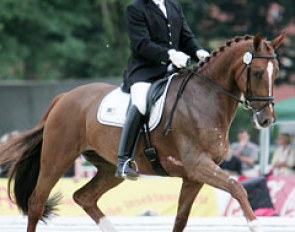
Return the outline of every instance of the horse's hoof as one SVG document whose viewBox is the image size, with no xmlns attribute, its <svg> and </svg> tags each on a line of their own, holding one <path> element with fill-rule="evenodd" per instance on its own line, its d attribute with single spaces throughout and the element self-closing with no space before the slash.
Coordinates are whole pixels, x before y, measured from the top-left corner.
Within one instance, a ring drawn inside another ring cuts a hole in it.
<svg viewBox="0 0 295 232">
<path fill-rule="evenodd" d="M 117 232 L 116 228 L 113 225 L 106 217 L 102 217 L 100 220 L 100 222 L 98 224 L 99 227 L 102 232 Z"/>
<path fill-rule="evenodd" d="M 248 225 L 251 232 L 263 232 L 263 231 L 260 224 L 258 220 L 257 219 L 249 222 L 248 221 Z"/>
</svg>

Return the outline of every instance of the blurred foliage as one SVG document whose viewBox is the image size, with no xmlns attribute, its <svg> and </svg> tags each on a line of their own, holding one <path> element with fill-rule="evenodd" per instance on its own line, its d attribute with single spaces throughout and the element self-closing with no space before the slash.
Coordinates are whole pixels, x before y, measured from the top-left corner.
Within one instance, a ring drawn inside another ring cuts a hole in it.
<svg viewBox="0 0 295 232">
<path fill-rule="evenodd" d="M 128 1 L 93 0 L 85 1 L 73 0 L 69 1 L 63 0 L 0 0 L 0 79 L 54 79 L 97 76 L 102 75 L 118 75 L 123 67 L 123 61 L 126 59 L 128 51 L 128 43 L 124 27 L 124 8 Z"/>
<path fill-rule="evenodd" d="M 90 0 L 84 1 L 72 0 L 0 0 L 0 79 L 56 79 L 75 78 L 120 76 L 126 66 L 129 52 L 129 42 L 126 34 L 124 16 L 125 6 L 132 0 Z M 204 46 L 210 49 L 218 45 L 227 38 L 248 33 L 253 34 L 259 32 L 270 38 L 278 34 L 281 29 L 289 23 L 294 14 L 294 5 L 292 0 L 275 1 L 282 5 L 283 9 L 278 15 L 274 15 L 276 19 L 274 23 L 267 22 L 268 9 L 272 1 L 262 0 L 258 1 L 252 0 L 221 0 L 217 1 L 209 0 L 179 0 L 182 4 L 188 21 L 197 37 Z"/>
</svg>

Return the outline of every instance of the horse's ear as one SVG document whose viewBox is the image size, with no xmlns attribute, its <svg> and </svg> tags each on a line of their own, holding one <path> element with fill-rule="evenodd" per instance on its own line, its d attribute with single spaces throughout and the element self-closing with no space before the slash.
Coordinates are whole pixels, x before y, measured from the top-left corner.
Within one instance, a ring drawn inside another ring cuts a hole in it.
<svg viewBox="0 0 295 232">
<path fill-rule="evenodd" d="M 260 33 L 257 33 L 254 38 L 253 41 L 253 45 L 255 53 L 256 51 L 257 53 L 262 40 L 262 37 Z"/>
<path fill-rule="evenodd" d="M 286 33 L 285 32 L 283 33 L 271 41 L 271 44 L 274 49 L 277 49 L 281 44 L 285 38 L 286 37 Z"/>
</svg>

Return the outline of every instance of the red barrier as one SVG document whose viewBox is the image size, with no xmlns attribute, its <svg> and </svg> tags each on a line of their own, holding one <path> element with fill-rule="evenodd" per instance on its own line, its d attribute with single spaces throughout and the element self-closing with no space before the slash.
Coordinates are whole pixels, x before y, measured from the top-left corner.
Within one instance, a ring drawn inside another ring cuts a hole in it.
<svg viewBox="0 0 295 232">
<path fill-rule="evenodd" d="M 295 217 L 295 175 L 291 176 L 283 177 L 272 176 L 267 178 L 267 185 L 269 189 L 271 198 L 273 203 L 276 214 L 280 216 L 284 216 Z M 224 215 L 229 216 L 241 216 L 242 212 L 238 204 L 234 199 L 230 199 L 226 208 Z"/>
</svg>

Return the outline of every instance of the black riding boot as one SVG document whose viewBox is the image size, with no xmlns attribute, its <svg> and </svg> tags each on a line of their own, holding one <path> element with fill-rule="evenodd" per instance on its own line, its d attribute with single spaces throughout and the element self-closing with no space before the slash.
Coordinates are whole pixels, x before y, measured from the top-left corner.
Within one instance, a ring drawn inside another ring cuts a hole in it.
<svg viewBox="0 0 295 232">
<path fill-rule="evenodd" d="M 115 174 L 116 177 L 125 177 L 131 179 L 135 179 L 138 177 L 138 173 L 131 168 L 130 164 L 130 160 L 135 143 L 139 133 L 141 124 L 140 124 L 143 117 L 141 113 L 138 111 L 137 107 L 133 105 L 129 110 L 127 114 L 126 121 L 125 121 L 121 137 L 118 150 L 118 163 L 117 170 Z M 129 160 L 129 162 L 125 162 L 128 161 Z"/>
</svg>

